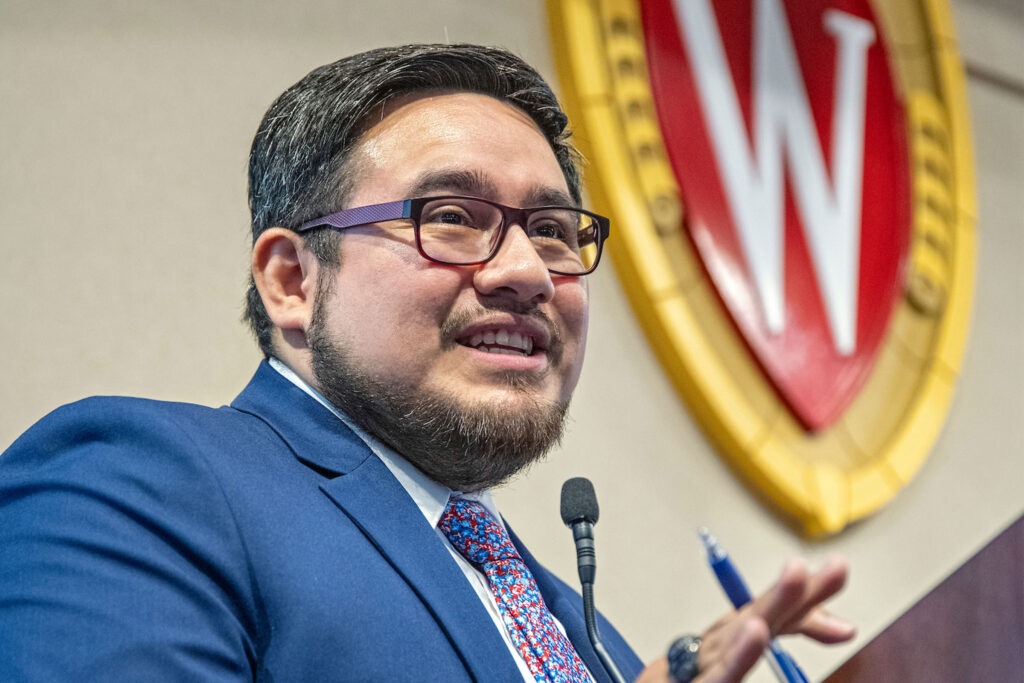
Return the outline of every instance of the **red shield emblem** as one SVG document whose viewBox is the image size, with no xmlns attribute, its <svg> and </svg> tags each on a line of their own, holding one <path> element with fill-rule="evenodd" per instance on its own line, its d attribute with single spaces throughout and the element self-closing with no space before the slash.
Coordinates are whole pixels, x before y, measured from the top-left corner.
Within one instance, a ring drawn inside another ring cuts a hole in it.
<svg viewBox="0 0 1024 683">
<path fill-rule="evenodd" d="M 973 181 L 962 74 L 947 4 L 932 0 L 625 0 L 604 3 L 552 0 L 548 4 L 565 97 L 576 131 L 575 139 L 589 160 L 588 187 L 596 208 L 614 219 L 609 252 L 633 308 L 667 374 L 715 446 L 745 480 L 811 537 L 835 532 L 884 506 L 924 463 L 947 414 L 964 347 L 972 300 L 975 239 Z"/>
<path fill-rule="evenodd" d="M 793 415 L 810 431 L 825 429 L 841 416 L 868 377 L 902 287 L 911 227 L 905 115 L 897 95 L 881 30 L 866 0 L 758 0 L 754 2 L 700 0 L 651 0 L 641 4 L 652 92 L 668 155 L 686 207 L 685 228 L 719 296 L 755 358 Z"/>
</svg>

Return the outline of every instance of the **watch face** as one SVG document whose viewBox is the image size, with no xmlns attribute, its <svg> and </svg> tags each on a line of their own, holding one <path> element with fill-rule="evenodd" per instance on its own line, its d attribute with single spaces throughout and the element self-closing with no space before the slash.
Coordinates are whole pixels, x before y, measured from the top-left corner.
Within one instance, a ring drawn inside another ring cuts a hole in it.
<svg viewBox="0 0 1024 683">
<path fill-rule="evenodd" d="M 948 5 L 933 1 L 803 0 L 619 0 L 611 3 L 549 3 L 563 88 L 581 147 L 592 164 L 588 188 L 599 210 L 611 216 L 615 227 L 608 247 L 636 312 L 664 366 L 720 451 L 788 517 L 810 535 L 829 534 L 884 505 L 914 474 L 932 446 L 945 417 L 965 338 L 972 291 L 974 254 L 972 177 L 961 68 L 950 37 Z"/>
<path fill-rule="evenodd" d="M 669 662 L 669 670 L 673 679 L 680 683 L 687 683 L 697 676 L 699 672 L 699 651 L 702 640 L 696 636 L 683 636 L 675 641 L 670 647 L 667 657 Z"/>
</svg>

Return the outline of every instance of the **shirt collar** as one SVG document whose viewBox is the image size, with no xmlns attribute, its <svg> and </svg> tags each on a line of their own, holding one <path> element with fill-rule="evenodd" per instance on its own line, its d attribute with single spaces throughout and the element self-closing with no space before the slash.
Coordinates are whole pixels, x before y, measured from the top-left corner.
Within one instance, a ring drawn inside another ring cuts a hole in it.
<svg viewBox="0 0 1024 683">
<path fill-rule="evenodd" d="M 358 436 L 385 465 L 411 497 L 431 526 L 435 528 L 450 498 L 455 497 L 475 500 L 481 503 L 499 522 L 503 524 L 490 491 L 486 490 L 474 493 L 465 493 L 453 490 L 429 478 L 407 460 L 356 424 L 308 384 L 289 367 L 277 358 L 269 357 L 269 364 L 276 371 L 326 408 Z"/>
</svg>

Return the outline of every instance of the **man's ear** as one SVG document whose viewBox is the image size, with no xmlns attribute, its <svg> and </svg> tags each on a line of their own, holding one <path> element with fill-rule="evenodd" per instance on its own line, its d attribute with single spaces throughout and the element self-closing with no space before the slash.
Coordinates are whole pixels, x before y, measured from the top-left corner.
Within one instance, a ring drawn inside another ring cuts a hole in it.
<svg viewBox="0 0 1024 683">
<path fill-rule="evenodd" d="M 257 238 L 252 251 L 252 275 L 270 320 L 287 338 L 298 333 L 304 336 L 312 317 L 315 298 L 319 263 L 314 254 L 305 247 L 302 237 L 293 231 L 275 227 L 267 229 Z"/>
</svg>

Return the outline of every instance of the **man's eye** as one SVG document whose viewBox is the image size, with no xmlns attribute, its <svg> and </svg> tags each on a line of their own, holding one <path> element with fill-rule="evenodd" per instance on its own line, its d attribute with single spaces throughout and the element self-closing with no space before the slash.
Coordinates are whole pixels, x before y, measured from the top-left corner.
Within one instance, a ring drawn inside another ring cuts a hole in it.
<svg viewBox="0 0 1024 683">
<path fill-rule="evenodd" d="M 450 211 L 438 214 L 434 220 L 441 223 L 461 225 L 466 223 L 466 219 L 463 214 L 453 211 Z"/>
<path fill-rule="evenodd" d="M 530 231 L 532 236 L 548 239 L 554 239 L 563 240 L 565 235 L 565 231 L 563 227 L 556 223 L 545 223 L 532 226 Z"/>
<path fill-rule="evenodd" d="M 473 228 L 479 227 L 480 220 L 469 208 L 451 204 L 442 206 L 431 207 L 422 215 L 421 222 L 427 224 L 439 225 L 462 226 Z"/>
</svg>

